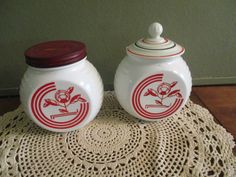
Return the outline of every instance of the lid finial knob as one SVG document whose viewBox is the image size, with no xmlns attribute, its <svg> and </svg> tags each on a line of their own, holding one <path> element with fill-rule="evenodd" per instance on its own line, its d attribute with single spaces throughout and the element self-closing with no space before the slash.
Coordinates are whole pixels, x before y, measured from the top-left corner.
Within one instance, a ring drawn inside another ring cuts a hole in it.
<svg viewBox="0 0 236 177">
<path fill-rule="evenodd" d="M 149 27 L 148 31 L 151 37 L 157 40 L 163 39 L 159 36 L 162 34 L 163 30 L 163 28 L 161 24 L 157 22 L 153 22 L 155 23 L 152 23 Z"/>
</svg>

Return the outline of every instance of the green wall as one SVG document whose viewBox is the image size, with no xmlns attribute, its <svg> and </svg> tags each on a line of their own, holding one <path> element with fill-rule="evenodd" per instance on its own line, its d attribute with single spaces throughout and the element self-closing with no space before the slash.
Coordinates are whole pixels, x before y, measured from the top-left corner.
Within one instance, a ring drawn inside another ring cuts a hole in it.
<svg viewBox="0 0 236 177">
<path fill-rule="evenodd" d="M 184 46 L 186 50 L 184 57 L 191 68 L 194 85 L 205 84 L 219 84 L 236 83 L 236 0 L 180 0 L 176 1 L 166 0 L 141 0 L 137 1 L 127 0 L 119 0 L 115 1 L 109 0 L 52 0 L 48 1 L 44 0 L 26 0 L 22 1 L 16 0 L 0 0 L 0 95 L 7 94 L 15 94 L 23 74 L 27 67 L 24 61 L 23 53 L 26 48 L 36 43 L 49 40 L 62 39 L 69 39 L 80 40 L 86 43 L 88 48 L 88 58 L 96 67 L 100 73 L 107 88 L 112 86 L 115 69 L 125 54 L 125 47 L 140 38 L 147 35 L 147 28 L 152 22 L 157 21 L 163 25 L 164 29 L 163 35 Z"/>
</svg>

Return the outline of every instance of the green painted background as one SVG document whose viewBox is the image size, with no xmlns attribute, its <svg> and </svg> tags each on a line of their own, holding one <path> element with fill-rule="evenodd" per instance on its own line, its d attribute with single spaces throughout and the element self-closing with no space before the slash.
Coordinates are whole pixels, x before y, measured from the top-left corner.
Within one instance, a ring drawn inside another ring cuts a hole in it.
<svg viewBox="0 0 236 177">
<path fill-rule="evenodd" d="M 115 69 L 125 54 L 125 47 L 131 43 L 146 35 L 149 24 L 155 21 L 162 23 L 164 30 L 163 36 L 167 36 L 186 48 L 185 59 L 189 65 L 192 72 L 194 85 L 205 84 L 217 84 L 236 83 L 236 0 L 175 0 L 141 0 L 137 1 L 127 0 L 119 0 L 115 1 L 109 0 L 39 0 L 35 1 L 31 0 L 0 0 L 0 95 L 7 94 L 15 94 L 23 74 L 27 67 L 24 61 L 23 53 L 26 48 L 36 43 L 49 40 L 62 39 L 68 39 L 81 40 L 87 44 L 89 60 L 94 64 L 100 73 L 107 89 L 112 86 Z"/>
</svg>

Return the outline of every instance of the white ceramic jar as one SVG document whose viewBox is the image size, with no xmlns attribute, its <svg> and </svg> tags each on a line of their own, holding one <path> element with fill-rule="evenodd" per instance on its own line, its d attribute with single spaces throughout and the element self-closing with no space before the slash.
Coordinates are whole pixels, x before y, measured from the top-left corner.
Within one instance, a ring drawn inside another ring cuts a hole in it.
<svg viewBox="0 0 236 177">
<path fill-rule="evenodd" d="M 114 87 L 117 98 L 122 107 L 129 113 L 134 116 L 141 119 L 153 121 L 168 117 L 174 114 L 184 106 L 190 95 L 192 84 L 191 74 L 187 65 L 181 56 L 185 50 L 183 47 L 168 39 L 160 36 L 163 30 L 161 24 L 157 23 L 152 23 L 149 28 L 150 38 L 143 38 L 132 44 L 126 48 L 127 52 L 127 56 L 122 61 L 118 67 L 115 77 Z"/>
<path fill-rule="evenodd" d="M 86 48 L 84 44 L 78 41 L 48 41 L 50 42 L 41 43 L 30 48 L 25 52 L 26 62 L 29 65 L 23 77 L 20 88 L 20 98 L 25 112 L 36 124 L 45 129 L 57 132 L 66 132 L 75 130 L 82 127 L 94 119 L 101 107 L 103 98 L 103 86 L 101 78 L 94 66 L 87 60 L 86 52 Z"/>
</svg>

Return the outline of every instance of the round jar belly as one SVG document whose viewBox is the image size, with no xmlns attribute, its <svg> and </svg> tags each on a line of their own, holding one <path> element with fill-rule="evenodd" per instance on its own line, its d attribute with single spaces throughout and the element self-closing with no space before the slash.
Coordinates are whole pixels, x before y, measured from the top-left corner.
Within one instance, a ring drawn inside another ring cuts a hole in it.
<svg viewBox="0 0 236 177">
<path fill-rule="evenodd" d="M 26 113 L 36 124 L 45 129 L 57 132 L 65 132 L 75 130 L 82 127 L 95 118 L 101 106 L 103 97 L 103 87 L 101 79 L 98 73 L 91 63 L 86 58 L 84 47 L 81 42 L 75 41 L 49 41 L 51 42 L 44 43 L 34 46 L 26 51 L 26 62 L 30 65 L 24 75 L 20 89 L 20 96 L 23 107 Z"/>
<path fill-rule="evenodd" d="M 157 120 L 171 116 L 183 107 L 190 95 L 192 83 L 189 69 L 187 65 L 180 55 L 184 49 L 176 44 L 175 43 L 171 44 L 168 39 L 158 38 L 153 39 L 142 39 L 132 45 L 127 47 L 127 56 L 123 59 L 116 72 L 114 84 L 117 98 L 123 108 L 132 115 L 138 118 L 152 121 Z M 139 47 L 142 43 L 143 40 L 145 47 Z M 170 53 L 163 50 L 167 50 L 171 49 Z M 170 43 L 173 47 L 168 46 L 167 43 Z M 161 28 L 158 26 L 153 25 L 157 28 Z M 148 47 L 147 43 L 151 43 Z M 177 46 L 177 48 L 173 50 L 174 47 Z"/>
</svg>

